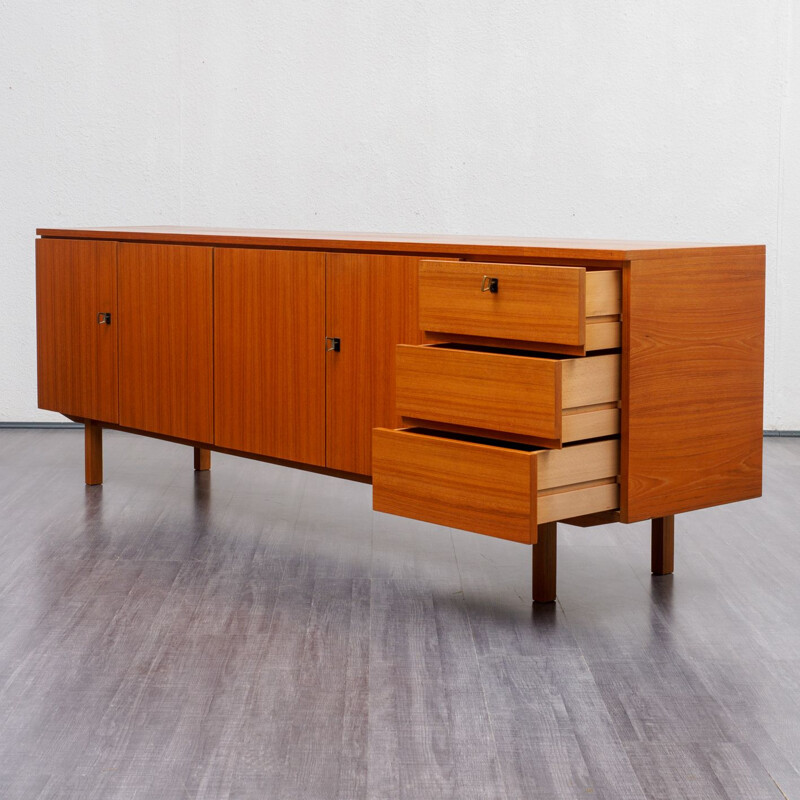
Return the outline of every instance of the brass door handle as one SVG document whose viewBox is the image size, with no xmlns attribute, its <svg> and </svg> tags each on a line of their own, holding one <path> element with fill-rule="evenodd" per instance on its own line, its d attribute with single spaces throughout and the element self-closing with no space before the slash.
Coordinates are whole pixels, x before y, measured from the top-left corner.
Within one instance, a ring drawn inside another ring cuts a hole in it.
<svg viewBox="0 0 800 800">
<path fill-rule="evenodd" d="M 111 314 L 107 312 L 97 312 L 97 323 L 102 324 L 111 325 Z"/>
<path fill-rule="evenodd" d="M 326 337 L 326 352 L 340 352 L 340 339 L 336 337 Z"/>
</svg>

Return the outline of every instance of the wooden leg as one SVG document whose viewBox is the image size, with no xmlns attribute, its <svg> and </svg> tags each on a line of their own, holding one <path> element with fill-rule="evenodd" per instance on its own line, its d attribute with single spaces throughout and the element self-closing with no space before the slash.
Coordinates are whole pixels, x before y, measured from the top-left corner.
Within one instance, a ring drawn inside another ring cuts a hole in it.
<svg viewBox="0 0 800 800">
<path fill-rule="evenodd" d="M 556 601 L 557 547 L 557 522 L 551 522 L 538 525 L 538 540 L 532 549 L 532 597 L 534 602 L 547 603 Z"/>
<path fill-rule="evenodd" d="M 197 471 L 205 471 L 210 470 L 211 462 L 211 452 L 210 450 L 197 447 L 194 447 L 194 469 Z"/>
<path fill-rule="evenodd" d="M 651 572 L 656 575 L 664 575 L 673 573 L 674 569 L 674 515 L 651 519 Z"/>
<path fill-rule="evenodd" d="M 98 422 L 88 421 L 85 424 L 85 481 L 87 485 L 97 485 L 102 484 L 103 478 L 102 428 Z"/>
</svg>

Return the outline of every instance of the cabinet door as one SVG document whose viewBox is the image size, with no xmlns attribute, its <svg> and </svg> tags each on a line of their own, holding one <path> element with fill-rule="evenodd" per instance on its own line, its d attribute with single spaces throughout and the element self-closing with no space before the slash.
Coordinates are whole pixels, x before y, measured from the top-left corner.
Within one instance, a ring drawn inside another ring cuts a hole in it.
<svg viewBox="0 0 800 800">
<path fill-rule="evenodd" d="M 113 423 L 118 421 L 117 320 L 117 284 L 116 243 L 72 240 L 40 239 L 36 242 L 37 345 L 38 359 L 38 405 L 71 416 Z"/>
<path fill-rule="evenodd" d="M 398 343 L 419 344 L 426 340 L 418 327 L 417 280 L 419 257 L 348 254 L 328 254 L 327 259 L 327 336 L 340 339 L 340 350 L 327 352 L 327 423 L 326 464 L 328 468 L 368 475 L 371 471 L 372 427 L 397 427 L 401 422 L 395 411 L 395 350 Z"/>
<path fill-rule="evenodd" d="M 325 361 L 324 354 L 325 254 L 309 252 L 222 248 L 215 250 L 215 443 L 221 447 L 321 466 L 325 465 Z"/>
<path fill-rule="evenodd" d="M 123 426 L 205 443 L 213 442 L 212 249 L 203 247 L 124 243 L 119 245 L 118 258 L 119 274 L 119 422 Z"/>
</svg>

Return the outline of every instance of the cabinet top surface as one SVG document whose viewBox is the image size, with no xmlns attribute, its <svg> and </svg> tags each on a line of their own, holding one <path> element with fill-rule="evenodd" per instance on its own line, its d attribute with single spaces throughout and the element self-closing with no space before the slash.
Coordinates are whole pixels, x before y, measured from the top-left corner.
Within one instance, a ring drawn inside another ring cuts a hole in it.
<svg viewBox="0 0 800 800">
<path fill-rule="evenodd" d="M 210 228 L 174 226 L 151 227 L 39 228 L 37 234 L 43 237 L 98 239 L 160 243 L 183 243 L 316 249 L 320 250 L 371 251 L 441 255 L 467 255 L 590 259 L 614 261 L 682 255 L 705 255 L 714 252 L 730 254 L 763 254 L 766 246 L 760 245 L 584 239 L 558 239 L 494 236 L 482 236 L 276 230 Z"/>
</svg>

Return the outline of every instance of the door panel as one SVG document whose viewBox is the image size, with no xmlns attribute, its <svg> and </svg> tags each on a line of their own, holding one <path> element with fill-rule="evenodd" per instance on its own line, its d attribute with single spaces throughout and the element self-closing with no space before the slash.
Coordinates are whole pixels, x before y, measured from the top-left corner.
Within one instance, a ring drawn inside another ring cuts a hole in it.
<svg viewBox="0 0 800 800">
<path fill-rule="evenodd" d="M 215 250 L 214 310 L 215 328 L 215 441 L 217 446 L 321 466 L 325 465 L 325 257 L 323 253 L 219 248 Z"/>
<path fill-rule="evenodd" d="M 203 247 L 143 244 L 119 244 L 119 291 L 120 425 L 206 443 L 213 442 L 212 249 Z"/>
<path fill-rule="evenodd" d="M 326 277 L 326 336 L 339 338 L 340 350 L 326 350 L 326 464 L 328 468 L 369 475 L 370 467 L 372 414 L 371 395 L 373 368 L 373 312 L 371 296 L 371 270 L 367 256 L 328 254 Z"/>
<path fill-rule="evenodd" d="M 78 417 L 113 423 L 118 422 L 117 301 L 117 243 L 70 240 L 40 239 L 36 243 L 37 269 L 36 278 L 37 300 L 38 400 L 39 407 Z M 110 324 L 98 324 L 98 314 L 110 314 Z"/>
<path fill-rule="evenodd" d="M 327 351 L 327 423 L 326 464 L 329 468 L 367 475 L 371 470 L 372 427 L 397 427 L 401 422 L 395 410 L 395 350 L 398 343 L 418 344 L 425 341 L 425 336 L 417 326 L 417 276 L 419 259 L 415 257 L 353 254 L 329 254 L 327 258 L 327 336 L 340 338 L 340 351 Z"/>
</svg>

